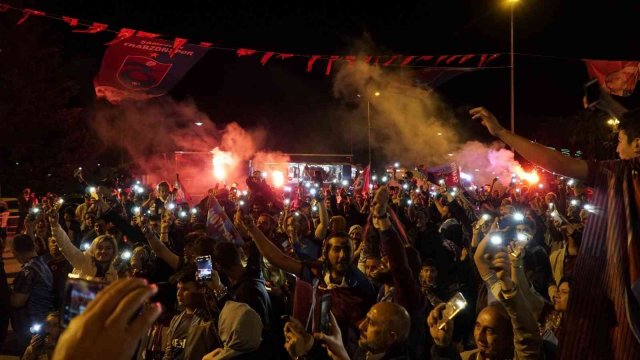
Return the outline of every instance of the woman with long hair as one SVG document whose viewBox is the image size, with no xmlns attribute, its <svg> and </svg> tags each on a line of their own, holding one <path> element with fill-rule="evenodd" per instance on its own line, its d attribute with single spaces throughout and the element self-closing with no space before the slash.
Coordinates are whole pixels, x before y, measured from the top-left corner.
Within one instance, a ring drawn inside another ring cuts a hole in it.
<svg viewBox="0 0 640 360">
<path fill-rule="evenodd" d="M 66 233 L 59 224 L 57 217 L 59 213 L 49 211 L 50 221 L 52 233 L 62 253 L 69 262 L 74 268 L 73 273 L 78 275 L 83 278 L 99 278 L 111 282 L 118 279 L 118 273 L 112 263 L 118 253 L 118 247 L 116 239 L 110 235 L 101 235 L 95 238 L 88 249 L 84 252 L 74 246 Z"/>
</svg>

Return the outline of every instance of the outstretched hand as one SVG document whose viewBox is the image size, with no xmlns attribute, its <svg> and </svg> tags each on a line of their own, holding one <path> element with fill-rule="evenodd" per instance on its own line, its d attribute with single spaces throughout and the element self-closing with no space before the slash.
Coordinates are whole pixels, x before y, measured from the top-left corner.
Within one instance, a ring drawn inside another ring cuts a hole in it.
<svg viewBox="0 0 640 360">
<path fill-rule="evenodd" d="M 74 359 L 96 360 L 101 359 L 126 360 L 131 359 L 140 339 L 162 312 L 162 307 L 158 303 L 145 306 L 142 314 L 137 315 L 139 310 L 147 300 L 157 293 L 157 286 L 147 286 L 146 281 L 136 278 L 120 279 L 107 287 L 90 302 L 85 312 L 79 315 L 70 322 L 69 326 L 61 336 L 53 356 L 53 360 Z"/>
<path fill-rule="evenodd" d="M 499 137 L 502 132 L 506 130 L 505 128 L 501 126 L 496 117 L 489 111 L 483 107 L 478 107 L 470 110 L 470 114 L 474 120 L 481 120 L 482 125 L 486 127 L 489 132 L 494 136 Z"/>
<path fill-rule="evenodd" d="M 381 216 L 387 213 L 387 209 L 390 196 L 389 190 L 388 186 L 381 186 L 376 192 L 372 204 L 372 208 L 374 216 Z"/>
<path fill-rule="evenodd" d="M 444 321 L 444 311 L 447 305 L 443 303 L 435 307 L 429 314 L 427 319 L 427 323 L 429 327 L 430 333 L 433 339 L 435 344 L 440 347 L 448 347 L 452 340 L 453 330 L 453 320 Z M 439 325 L 444 322 L 444 324 L 440 330 Z"/>
<path fill-rule="evenodd" d="M 292 318 L 284 325 L 285 344 L 285 348 L 292 359 L 305 355 L 310 351 L 313 346 L 314 341 L 313 336 L 307 333 L 301 323 L 296 318 Z"/>
<path fill-rule="evenodd" d="M 248 234 L 250 229 L 256 226 L 253 218 L 252 216 L 243 214 L 241 210 L 237 210 L 234 216 L 234 224 L 239 231 Z"/>
</svg>

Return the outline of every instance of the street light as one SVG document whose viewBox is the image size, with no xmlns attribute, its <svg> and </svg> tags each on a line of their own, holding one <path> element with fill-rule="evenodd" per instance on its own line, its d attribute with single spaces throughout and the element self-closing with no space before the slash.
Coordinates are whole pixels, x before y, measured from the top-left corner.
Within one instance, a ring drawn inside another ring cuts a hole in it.
<svg viewBox="0 0 640 360">
<path fill-rule="evenodd" d="M 368 135 L 368 154 L 369 166 L 371 166 L 372 159 L 371 142 L 371 127 L 370 106 L 370 98 L 371 97 L 367 96 L 367 113 Z M 377 97 L 381 95 L 380 91 L 376 91 L 372 94 Z M 360 97 L 359 93 L 357 97 Z"/>
<path fill-rule="evenodd" d="M 515 96 L 514 73 L 514 7 L 520 0 L 506 0 L 510 6 L 510 84 L 511 110 L 510 114 L 511 128 L 511 132 L 515 134 Z"/>
</svg>

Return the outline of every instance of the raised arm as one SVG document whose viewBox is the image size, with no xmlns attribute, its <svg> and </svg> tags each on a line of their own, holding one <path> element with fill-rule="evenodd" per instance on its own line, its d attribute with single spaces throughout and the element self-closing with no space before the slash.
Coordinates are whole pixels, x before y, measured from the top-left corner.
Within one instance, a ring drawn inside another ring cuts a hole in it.
<svg viewBox="0 0 640 360">
<path fill-rule="evenodd" d="M 242 212 L 237 212 L 235 221 L 236 225 L 248 233 L 255 243 L 262 256 L 275 266 L 283 270 L 297 275 L 302 273 L 303 263 L 285 254 L 274 244 L 269 240 L 255 224 L 250 216 L 243 217 Z"/>
<path fill-rule="evenodd" d="M 495 255 L 492 261 L 492 267 L 496 270 L 496 275 L 501 285 L 501 291 L 499 297 L 500 302 L 504 305 L 510 317 L 514 334 L 513 335 L 515 359 L 523 360 L 526 359 L 540 359 L 542 355 L 542 340 L 537 322 L 529 302 L 525 297 L 521 286 L 516 284 L 512 279 L 510 259 L 508 254 L 504 252 L 500 252 Z"/>
<path fill-rule="evenodd" d="M 588 177 L 588 166 L 586 161 L 577 159 L 563 155 L 559 152 L 533 142 L 523 137 L 509 131 L 500 125 L 495 116 L 486 109 L 482 107 L 478 107 L 470 110 L 472 117 L 481 121 L 491 134 L 497 137 L 521 155 L 526 159 L 550 171 L 562 174 L 566 176 L 585 181 Z"/>
<path fill-rule="evenodd" d="M 488 247 L 492 245 L 489 244 L 489 234 L 490 234 L 497 229 L 498 219 L 496 218 L 493 223 L 490 230 L 479 243 L 474 255 L 474 261 L 476 265 L 478 271 L 483 280 L 485 280 L 494 272 L 491 269 L 491 265 L 489 260 L 485 259 L 485 255 L 488 251 Z"/>
<path fill-rule="evenodd" d="M 144 231 L 143 231 L 152 249 L 156 254 L 159 258 L 166 262 L 170 267 L 174 269 L 178 269 L 180 262 L 180 257 L 169 249 L 153 232 L 145 223 Z M 163 240 L 167 240 L 170 223 L 170 218 L 163 216 L 161 227 L 161 232 L 160 236 L 166 238 Z"/>
<path fill-rule="evenodd" d="M 319 240 L 323 240 L 327 233 L 329 225 L 329 218 L 328 211 L 326 208 L 324 201 L 320 200 L 321 201 L 317 201 L 318 210 L 319 210 L 320 223 L 315 231 L 315 239 Z"/>
<path fill-rule="evenodd" d="M 52 235 L 56 238 L 57 245 L 64 256 L 74 268 L 78 269 L 82 268 L 85 263 L 90 260 L 90 256 L 85 254 L 79 249 L 75 247 L 65 232 L 61 227 L 58 221 L 57 211 L 55 210 L 49 213 L 49 221 L 51 228 Z"/>
</svg>

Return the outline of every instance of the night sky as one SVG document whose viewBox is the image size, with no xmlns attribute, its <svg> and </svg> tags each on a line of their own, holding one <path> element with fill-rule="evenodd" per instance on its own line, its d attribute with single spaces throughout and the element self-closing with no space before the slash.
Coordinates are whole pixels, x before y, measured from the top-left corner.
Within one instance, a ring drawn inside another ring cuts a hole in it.
<svg viewBox="0 0 640 360">
<path fill-rule="evenodd" d="M 11 4 L 108 24 L 115 28 L 126 27 L 214 43 L 219 46 L 305 54 L 348 54 L 354 42 L 368 35 L 376 47 L 375 54 L 431 54 L 506 53 L 495 65 L 507 65 L 509 46 L 509 12 L 503 0 L 393 1 L 335 1 L 313 2 L 289 1 L 185 1 L 173 2 L 140 0 L 85 1 L 81 0 L 31 1 L 9 1 Z M 635 39 L 640 5 L 619 1 L 543 1 L 521 0 L 515 11 L 515 41 L 517 54 L 533 54 L 541 56 L 516 55 L 516 113 L 518 125 L 523 132 L 536 127 L 536 117 L 565 117 L 581 113 L 582 84 L 588 80 L 582 58 L 640 60 L 640 43 Z M 341 131 L 341 124 L 330 121 L 334 112 L 345 104 L 331 95 L 331 77 L 324 76 L 324 64 L 317 66 L 313 73 L 305 73 L 306 59 L 272 61 L 262 68 L 258 56 L 239 58 L 232 52 L 212 49 L 170 93 L 176 99 L 190 98 L 217 123 L 236 121 L 243 125 L 259 125 L 267 127 L 273 135 L 267 146 L 280 150 L 292 152 L 322 151 L 349 152 L 346 144 L 328 141 L 311 150 L 306 141 L 299 143 L 281 135 L 304 130 L 325 134 Z M 460 76 L 442 85 L 438 90 L 452 107 L 485 105 L 491 109 L 507 124 L 509 111 L 509 70 L 504 68 L 478 71 Z M 93 101 L 91 79 L 99 67 L 105 43 L 114 36 L 110 33 L 92 35 L 71 33 L 65 24 L 50 25 L 64 40 L 64 53 L 68 58 L 83 59 L 88 65 L 86 72 L 74 75 L 83 87 L 77 100 L 79 105 L 90 105 Z M 471 125 L 468 131 L 483 139 L 487 138 L 479 127 Z M 47 19 L 30 19 L 24 26 L 40 26 Z M 6 14 L 0 14 L 0 21 L 15 21 L 15 13 L 10 20 Z"/>
</svg>

